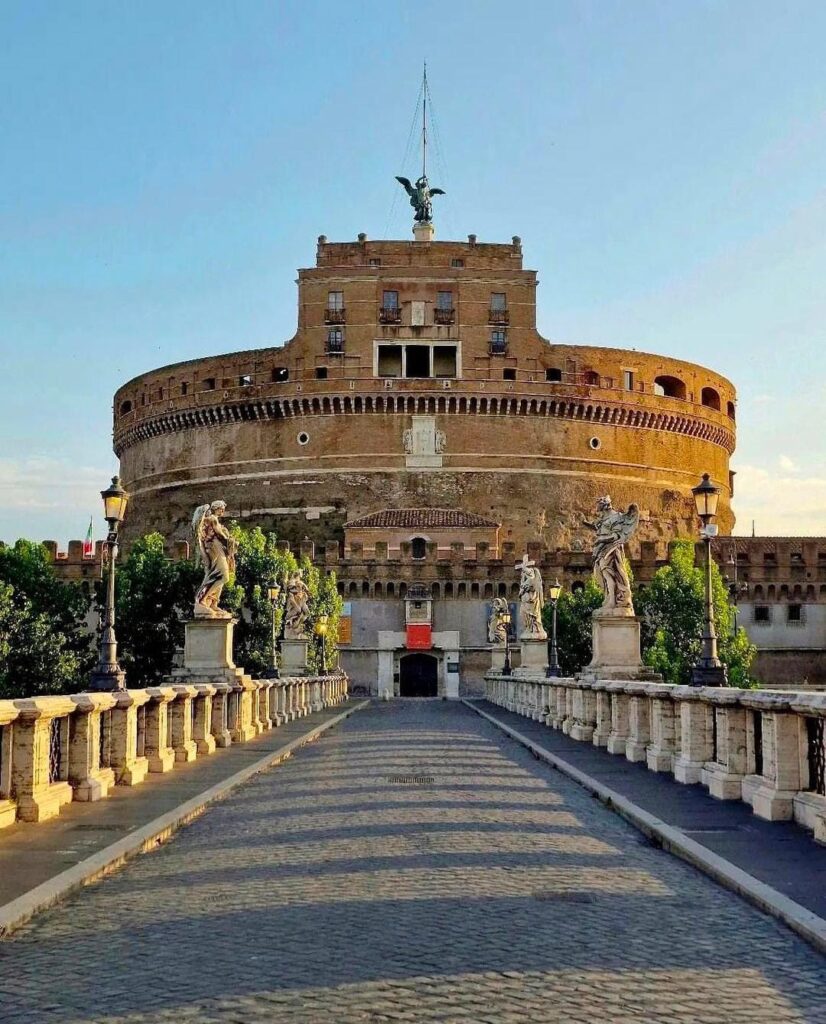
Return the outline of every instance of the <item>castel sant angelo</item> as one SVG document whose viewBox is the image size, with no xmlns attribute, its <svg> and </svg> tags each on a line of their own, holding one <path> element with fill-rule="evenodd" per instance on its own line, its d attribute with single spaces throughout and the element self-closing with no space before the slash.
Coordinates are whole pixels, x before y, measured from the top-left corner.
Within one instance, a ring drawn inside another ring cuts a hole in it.
<svg viewBox="0 0 826 1024">
<path fill-rule="evenodd" d="M 517 561 L 527 552 L 549 580 L 558 576 L 565 586 L 580 586 L 590 571 L 588 519 L 598 498 L 609 493 L 616 507 L 639 504 L 641 522 L 629 552 L 638 580 L 645 581 L 666 558 L 669 540 L 697 535 L 691 489 L 706 471 L 721 488 L 717 558 L 728 560 L 723 544 L 734 525 L 730 460 L 735 447 L 736 392 L 731 382 L 713 370 L 675 358 L 627 350 L 556 343 L 536 331 L 538 275 L 524 265 L 522 238 L 501 242 L 436 240 L 433 213 L 441 199 L 424 172 L 415 183 L 400 178 L 415 213 L 412 240 L 317 240 L 314 264 L 299 270 L 297 326 L 284 344 L 173 363 L 125 382 L 114 397 L 114 446 L 124 484 L 132 496 L 125 539 L 156 530 L 180 545 L 188 540 L 192 508 L 221 496 L 227 501 L 229 517 L 268 530 L 337 575 L 346 606 L 341 660 L 356 684 L 398 692 L 449 694 L 473 686 L 490 664 L 486 626 L 491 599 L 518 593 Z M 752 538 L 730 539 L 731 559 L 747 582 Z M 416 621 L 428 625 L 428 639 L 414 653 L 409 627 Z"/>
</svg>

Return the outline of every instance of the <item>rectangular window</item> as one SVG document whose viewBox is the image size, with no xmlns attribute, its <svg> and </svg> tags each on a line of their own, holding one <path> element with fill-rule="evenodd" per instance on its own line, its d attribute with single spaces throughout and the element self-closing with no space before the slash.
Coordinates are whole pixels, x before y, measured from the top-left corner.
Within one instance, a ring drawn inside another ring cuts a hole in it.
<svg viewBox="0 0 826 1024">
<path fill-rule="evenodd" d="M 344 307 L 343 291 L 332 291 L 328 293 L 327 308 L 332 311 L 341 311 Z"/>
<path fill-rule="evenodd" d="M 771 620 L 771 610 L 769 606 L 765 605 L 754 605 L 754 623 L 769 623 Z"/>
<path fill-rule="evenodd" d="M 248 374 L 244 374 L 239 377 L 239 386 L 245 387 L 246 386 L 252 386 L 253 382 L 252 376 Z"/>
<path fill-rule="evenodd" d="M 787 607 L 787 621 L 791 623 L 799 623 L 803 621 L 802 604 L 789 604 Z"/>
<path fill-rule="evenodd" d="M 503 354 L 507 348 L 507 333 L 503 330 L 492 330 L 490 337 L 490 349 L 492 354 Z"/>
<path fill-rule="evenodd" d="M 377 267 L 381 265 L 381 261 L 380 258 L 369 258 L 369 266 L 373 267 Z"/>
<path fill-rule="evenodd" d="M 491 310 L 502 311 L 507 308 L 506 293 L 491 293 L 490 306 Z"/>
<path fill-rule="evenodd" d="M 180 386 L 180 392 L 182 396 L 187 395 L 188 391 L 188 382 L 182 382 Z"/>
<path fill-rule="evenodd" d="M 464 260 L 459 258 L 455 258 L 451 260 L 451 267 L 456 268 L 460 268 L 464 267 Z"/>
<path fill-rule="evenodd" d="M 440 378 L 456 378 L 457 362 L 456 356 L 457 351 L 455 346 L 438 345 L 433 347 L 433 372 L 435 377 Z"/>
<path fill-rule="evenodd" d="M 202 391 L 210 391 L 215 390 L 215 378 L 205 378 L 202 383 Z"/>
<path fill-rule="evenodd" d="M 405 376 L 408 378 L 428 378 L 431 376 L 430 367 L 430 346 L 408 345 L 406 348 L 406 365 Z"/>
<path fill-rule="evenodd" d="M 392 309 L 394 310 L 399 308 L 399 293 L 395 290 L 385 290 L 383 293 L 383 300 L 382 304 L 384 309 Z"/>
<path fill-rule="evenodd" d="M 402 369 L 402 347 L 394 345 L 380 345 L 378 348 L 378 377 L 400 377 Z"/>
<path fill-rule="evenodd" d="M 625 390 L 634 390 L 634 375 L 633 371 L 625 370 L 623 373 L 623 386 Z"/>
<path fill-rule="evenodd" d="M 558 368 L 548 368 L 546 371 L 546 380 L 550 382 L 562 382 L 562 370 Z"/>
<path fill-rule="evenodd" d="M 328 371 L 327 367 L 315 367 L 315 375 L 316 379 L 327 379 L 328 375 Z"/>
<path fill-rule="evenodd" d="M 276 383 L 281 383 L 286 382 L 289 378 L 289 370 L 285 367 L 275 367 L 272 371 L 272 381 Z"/>
<path fill-rule="evenodd" d="M 503 380 L 516 381 L 516 368 L 504 368 L 503 371 Z"/>
<path fill-rule="evenodd" d="M 439 291 L 437 294 L 437 309 L 442 310 L 451 310 L 453 307 L 453 293 L 450 291 Z"/>
<path fill-rule="evenodd" d="M 331 328 L 327 334 L 327 351 L 330 353 L 342 353 L 344 345 L 344 331 L 340 328 Z"/>
</svg>

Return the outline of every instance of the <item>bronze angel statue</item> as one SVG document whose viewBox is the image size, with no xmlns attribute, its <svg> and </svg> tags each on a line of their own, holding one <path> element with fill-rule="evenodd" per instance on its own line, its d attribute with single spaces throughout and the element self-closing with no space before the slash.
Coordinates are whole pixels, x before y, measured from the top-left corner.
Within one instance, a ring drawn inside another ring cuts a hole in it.
<svg viewBox="0 0 826 1024">
<path fill-rule="evenodd" d="M 204 577 L 195 597 L 194 614 L 196 618 L 232 618 L 231 613 L 219 608 L 218 604 L 222 590 L 235 568 L 236 541 L 219 520 L 226 512 L 226 503 L 220 500 L 198 506 L 193 516 L 192 525 L 196 554 L 196 566 L 202 562 L 204 566 Z"/>
<path fill-rule="evenodd" d="M 584 524 L 595 532 L 592 555 L 594 573 L 604 592 L 603 606 L 594 614 L 601 615 L 619 614 L 625 616 L 633 615 L 631 587 L 625 563 L 624 547 L 637 528 L 639 521 L 639 507 L 632 503 L 625 512 L 613 508 L 610 496 L 604 496 L 597 500 L 597 513 L 594 522 L 583 520 Z"/>
<path fill-rule="evenodd" d="M 418 223 L 430 223 L 432 219 L 432 206 L 431 197 L 437 195 L 445 195 L 444 190 L 437 188 L 430 188 L 427 177 L 423 175 L 416 181 L 415 186 L 411 184 L 410 180 L 404 177 L 396 176 L 396 180 L 404 187 L 410 198 L 410 205 L 416 210 L 414 220 Z"/>
</svg>

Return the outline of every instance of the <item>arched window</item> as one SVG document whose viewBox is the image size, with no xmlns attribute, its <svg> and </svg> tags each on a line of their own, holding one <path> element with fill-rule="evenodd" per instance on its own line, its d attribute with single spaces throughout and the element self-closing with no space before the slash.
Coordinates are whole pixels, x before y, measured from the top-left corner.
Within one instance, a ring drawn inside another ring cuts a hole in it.
<svg viewBox="0 0 826 1024">
<path fill-rule="evenodd" d="M 654 383 L 654 394 L 659 396 L 670 397 L 685 400 L 686 396 L 686 388 L 684 382 L 678 378 L 668 375 L 660 375 L 655 378 Z"/>
<path fill-rule="evenodd" d="M 426 556 L 426 547 L 427 543 L 425 538 L 421 537 L 413 537 L 411 543 L 411 554 L 414 559 L 424 559 Z"/>
<path fill-rule="evenodd" d="M 594 371 L 587 371 L 584 375 L 585 384 L 592 386 L 599 386 L 600 382 L 600 376 L 598 372 Z"/>
<path fill-rule="evenodd" d="M 132 402 L 129 400 L 125 400 L 127 401 L 122 402 L 120 408 L 120 414 L 124 415 L 132 411 Z"/>
<path fill-rule="evenodd" d="M 721 406 L 720 395 L 714 388 L 708 387 L 702 388 L 701 397 L 701 402 L 703 405 L 714 409 L 720 411 Z"/>
<path fill-rule="evenodd" d="M 731 401 L 727 401 L 727 414 L 730 419 L 736 420 L 736 415 L 735 404 Z"/>
</svg>

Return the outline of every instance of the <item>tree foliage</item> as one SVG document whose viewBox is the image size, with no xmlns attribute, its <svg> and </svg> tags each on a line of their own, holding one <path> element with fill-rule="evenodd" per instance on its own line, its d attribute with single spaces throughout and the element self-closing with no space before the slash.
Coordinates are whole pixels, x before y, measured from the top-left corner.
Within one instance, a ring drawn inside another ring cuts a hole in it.
<svg viewBox="0 0 826 1024">
<path fill-rule="evenodd" d="M 642 644 L 644 662 L 661 673 L 666 682 L 684 684 L 690 682 L 692 667 L 700 656 L 705 604 L 705 568 L 694 564 L 694 544 L 690 541 L 677 541 L 672 545 L 668 564 L 659 569 L 647 587 L 637 592 L 634 605 L 642 621 Z M 712 563 L 712 595 L 720 660 L 728 667 L 729 686 L 748 687 L 755 685 L 749 672 L 756 650 L 742 627 L 733 635 L 734 610 L 725 584 L 716 563 Z"/>
<path fill-rule="evenodd" d="M 593 577 L 589 577 L 584 587 L 573 591 L 562 590 L 557 603 L 557 643 L 560 666 L 563 676 L 571 676 L 580 671 L 592 660 L 592 627 L 591 623 L 593 611 L 601 606 L 603 599 L 602 591 Z M 543 608 L 543 624 L 550 637 L 552 627 L 552 607 L 549 601 Z"/>
<path fill-rule="evenodd" d="M 0 546 L 0 698 L 23 697 L 42 694 L 70 692 L 81 689 L 95 658 L 93 639 L 85 623 L 91 600 L 77 584 L 58 581 L 47 551 L 43 545 L 20 539 L 12 547 Z"/>
</svg>

